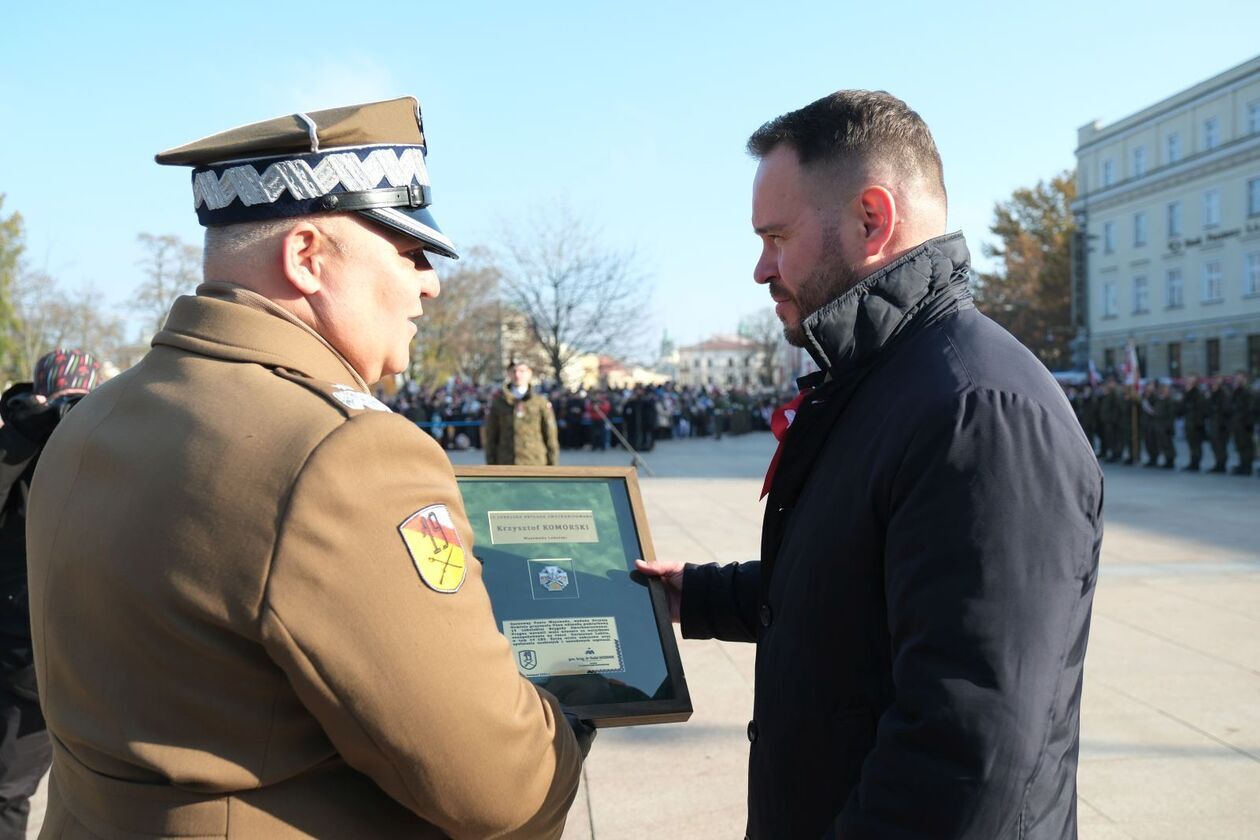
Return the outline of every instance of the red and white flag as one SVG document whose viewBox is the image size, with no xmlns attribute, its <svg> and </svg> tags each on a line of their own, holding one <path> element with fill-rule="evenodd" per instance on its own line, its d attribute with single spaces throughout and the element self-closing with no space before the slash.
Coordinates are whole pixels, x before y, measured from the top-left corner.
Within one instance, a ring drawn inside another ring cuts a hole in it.
<svg viewBox="0 0 1260 840">
<path fill-rule="evenodd" d="M 1126 354 L 1125 361 L 1122 367 L 1122 372 L 1124 383 L 1135 388 L 1139 387 L 1141 375 L 1139 361 L 1135 344 L 1130 342 L 1126 347 Z"/>
</svg>

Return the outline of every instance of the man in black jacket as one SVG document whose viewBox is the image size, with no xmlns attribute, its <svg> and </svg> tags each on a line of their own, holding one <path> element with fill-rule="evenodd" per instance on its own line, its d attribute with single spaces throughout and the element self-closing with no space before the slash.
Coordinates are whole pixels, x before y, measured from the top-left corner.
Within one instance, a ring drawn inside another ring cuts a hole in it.
<svg viewBox="0 0 1260 840">
<path fill-rule="evenodd" d="M 22 840 L 25 836 L 31 798 L 51 764 L 52 752 L 38 698 L 31 644 L 30 612 L 28 603 L 25 522 L 26 496 L 41 451 L 64 414 L 96 384 L 101 366 L 90 354 L 76 350 L 58 349 L 43 356 L 35 366 L 34 381 L 13 385 L 0 396 L 0 840 Z"/>
<path fill-rule="evenodd" d="M 760 163 L 754 185 L 752 225 L 764 244 L 753 278 L 768 287 L 790 343 L 807 348 L 821 370 L 801 381 L 803 395 L 775 418 L 782 445 L 768 476 L 760 562 L 704 567 L 664 561 L 647 571 L 665 578 L 686 637 L 757 642 L 754 719 L 750 723 L 749 838 L 765 838 L 1075 838 L 1076 778 L 1082 671 L 1102 533 L 1102 477 L 1095 457 L 1059 386 L 1031 353 L 974 308 L 968 287 L 969 256 L 962 234 L 945 235 L 946 199 L 939 156 L 927 127 L 904 103 L 883 92 L 842 91 L 764 125 L 748 143 Z"/>
</svg>

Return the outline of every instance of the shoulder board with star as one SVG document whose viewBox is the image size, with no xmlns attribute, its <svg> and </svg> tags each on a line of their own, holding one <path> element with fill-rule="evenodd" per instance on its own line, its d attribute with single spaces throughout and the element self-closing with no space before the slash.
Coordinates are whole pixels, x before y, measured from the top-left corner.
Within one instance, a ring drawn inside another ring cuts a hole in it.
<svg viewBox="0 0 1260 840">
<path fill-rule="evenodd" d="M 393 413 L 391 409 L 371 394 L 365 393 L 350 385 L 314 379 L 286 369 L 277 367 L 272 370 L 276 375 L 286 380 L 302 386 L 319 395 L 349 419 L 366 411 Z"/>
</svg>

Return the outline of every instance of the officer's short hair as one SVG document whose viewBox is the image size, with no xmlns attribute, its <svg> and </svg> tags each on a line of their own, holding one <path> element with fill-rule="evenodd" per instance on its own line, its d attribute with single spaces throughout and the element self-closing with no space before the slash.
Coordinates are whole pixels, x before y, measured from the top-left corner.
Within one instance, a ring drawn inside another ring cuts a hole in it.
<svg viewBox="0 0 1260 840">
<path fill-rule="evenodd" d="M 299 222 L 334 215 L 330 213 L 308 215 L 304 217 L 273 219 L 206 228 L 204 243 L 204 261 L 208 265 L 214 260 L 240 255 L 258 244 L 281 236 Z M 335 235 L 328 233 L 326 237 L 335 252 L 342 253 L 342 244 Z"/>
<path fill-rule="evenodd" d="M 827 166 L 848 168 L 883 163 L 895 172 L 917 175 L 929 191 L 937 194 L 943 204 L 946 200 L 942 162 L 932 135 L 923 119 L 903 101 L 884 91 L 842 90 L 823 97 L 808 105 L 767 122 L 751 135 L 746 146 L 749 153 L 760 160 L 781 145 L 786 144 L 795 150 L 802 167 Z"/>
</svg>

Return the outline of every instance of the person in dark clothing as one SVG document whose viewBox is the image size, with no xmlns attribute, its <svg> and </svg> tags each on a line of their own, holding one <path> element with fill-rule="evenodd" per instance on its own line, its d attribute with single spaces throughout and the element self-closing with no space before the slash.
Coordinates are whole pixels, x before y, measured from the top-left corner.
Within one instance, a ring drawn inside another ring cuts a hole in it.
<svg viewBox="0 0 1260 840">
<path fill-rule="evenodd" d="M 1256 422 L 1253 393 L 1249 386 L 1247 375 L 1241 370 L 1236 373 L 1233 382 L 1233 390 L 1230 396 L 1230 432 L 1239 455 L 1239 464 L 1231 471 L 1233 475 L 1252 476 L 1255 453 L 1254 428 Z"/>
<path fill-rule="evenodd" d="M 1154 382 L 1147 382 L 1142 392 L 1139 405 L 1141 438 L 1147 454 L 1147 459 L 1144 466 L 1150 468 L 1157 468 L 1160 451 L 1160 432 L 1157 420 L 1159 398 L 1157 396 Z"/>
<path fill-rule="evenodd" d="M 773 418 L 781 443 L 768 474 L 760 562 L 698 566 L 665 559 L 639 569 L 664 579 L 686 637 L 757 642 L 754 717 L 750 724 L 748 838 L 933 838 L 1063 840 L 1076 837 L 1076 780 L 1083 667 L 1102 533 L 1102 472 L 1062 390 L 1033 354 L 975 308 L 969 288 L 969 253 L 961 232 L 945 235 L 946 201 L 939 156 L 926 124 L 901 101 L 883 92 L 841 91 L 762 126 L 748 145 L 760 162 L 754 183 L 752 223 L 763 244 L 753 279 L 768 286 L 788 341 L 807 350 L 821 370 L 800 380 L 802 392 Z"/>
<path fill-rule="evenodd" d="M 1229 389 L 1221 376 L 1214 376 L 1210 381 L 1208 399 L 1207 425 L 1209 438 L 1215 461 L 1210 473 L 1225 473 L 1227 469 L 1231 405 Z"/>
<path fill-rule="evenodd" d="M 651 388 L 645 388 L 641 395 L 639 403 L 639 418 L 640 422 L 638 450 L 642 452 L 648 452 L 654 450 L 656 430 L 658 425 L 658 405 L 655 393 Z"/>
<path fill-rule="evenodd" d="M 1176 404 L 1169 383 L 1160 383 L 1156 391 L 1154 426 L 1157 451 L 1163 459 L 1162 469 L 1175 469 L 1176 452 L 1174 440 L 1175 432 Z"/>
<path fill-rule="evenodd" d="M 1205 437 L 1205 423 L 1207 412 L 1207 399 L 1194 376 L 1187 378 L 1179 412 L 1184 418 L 1184 428 L 1186 440 L 1189 447 L 1189 464 L 1182 470 L 1199 472 Z"/>
<path fill-rule="evenodd" d="M 33 658 L 27 586 L 25 511 L 26 500 L 39 455 L 61 418 L 97 383 L 101 366 L 90 354 L 75 350 L 58 349 L 42 357 L 35 367 L 33 382 L 16 384 L 0 395 L 0 840 L 20 840 L 25 837 L 31 798 L 52 762 L 52 749 L 39 705 Z"/>
</svg>

